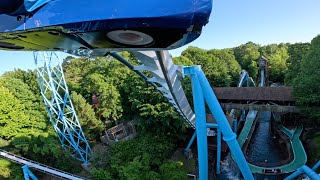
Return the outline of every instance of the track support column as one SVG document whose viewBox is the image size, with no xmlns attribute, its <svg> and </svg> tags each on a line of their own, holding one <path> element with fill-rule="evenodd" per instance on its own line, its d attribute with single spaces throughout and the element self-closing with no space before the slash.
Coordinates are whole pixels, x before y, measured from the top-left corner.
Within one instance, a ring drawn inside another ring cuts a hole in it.
<svg viewBox="0 0 320 180">
<path fill-rule="evenodd" d="M 243 176 L 247 180 L 252 180 L 254 179 L 249 167 L 244 156 L 240 147 L 236 139 L 236 134 L 232 130 L 224 113 L 207 79 L 202 71 L 200 66 L 193 66 L 189 67 L 184 67 L 184 75 L 191 75 L 193 95 L 195 106 L 196 122 L 197 134 L 198 140 L 203 141 L 203 135 L 201 135 L 203 128 L 201 119 L 204 118 L 205 114 L 203 99 L 204 98 L 220 129 L 223 135 L 223 140 L 226 141 L 229 147 L 232 154 L 235 158 L 235 160 Z M 204 163 L 201 168 L 207 167 L 207 161 L 203 163 L 204 159 L 200 159 L 204 155 L 201 153 L 206 153 L 205 155 L 207 158 L 207 149 L 203 150 L 204 144 L 207 145 L 207 142 L 205 138 L 205 142 L 201 143 L 198 142 L 199 156 L 199 164 Z M 200 126 L 198 121 L 200 120 Z M 200 134 L 202 138 L 199 138 Z M 207 177 L 206 175 L 202 177 Z M 198 91 L 202 90 L 202 92 Z"/>
<path fill-rule="evenodd" d="M 237 123 L 237 119 L 235 117 L 233 120 L 233 129 L 234 133 L 237 133 L 237 126 L 238 128 Z"/>
<path fill-rule="evenodd" d="M 221 153 L 221 132 L 219 126 L 217 129 L 217 157 L 216 172 L 218 174 L 220 174 L 220 169 Z"/>
<path fill-rule="evenodd" d="M 189 74 L 190 74 L 192 81 L 192 91 L 193 95 L 194 107 L 196 123 L 196 133 L 197 141 L 198 153 L 199 179 L 202 180 L 207 180 L 208 178 L 208 156 L 207 135 L 207 129 L 206 118 L 205 105 L 204 98 L 201 86 L 197 76 L 195 73 L 190 72 Z"/>
<path fill-rule="evenodd" d="M 185 147 L 185 152 L 188 152 L 192 144 L 193 143 L 196 136 L 197 132 L 195 131 L 190 140 L 186 148 Z"/>
<path fill-rule="evenodd" d="M 90 147 L 88 142 L 85 137 L 73 106 L 65 79 L 60 59 L 58 57 L 54 52 L 35 52 L 34 55 L 38 80 L 42 97 L 44 101 L 48 115 L 56 133 L 59 140 L 63 147 L 70 152 L 72 156 L 83 162 L 84 167 L 86 168 L 89 162 L 89 156 L 92 151 Z"/>
</svg>

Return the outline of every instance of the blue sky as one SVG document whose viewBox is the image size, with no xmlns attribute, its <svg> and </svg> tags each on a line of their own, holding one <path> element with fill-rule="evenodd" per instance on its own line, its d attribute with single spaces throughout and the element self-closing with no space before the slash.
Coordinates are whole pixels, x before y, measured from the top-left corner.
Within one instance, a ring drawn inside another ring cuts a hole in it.
<svg viewBox="0 0 320 180">
<path fill-rule="evenodd" d="M 320 34 L 320 12 L 319 10 L 320 4 L 319 0 L 236 0 L 214 0 L 213 9 L 209 24 L 204 27 L 202 35 L 195 41 L 190 44 L 178 49 L 170 51 L 174 56 L 178 56 L 186 48 L 190 45 L 206 49 L 234 47 L 250 41 L 263 45 L 272 43 L 291 42 L 289 43 L 302 42 L 310 42 L 316 35 Z M 1 61 L 0 70 L 0 74 L 6 71 L 13 70 L 14 68 L 27 69 L 32 69 L 36 66 L 34 66 L 32 53 L 20 52 L 10 52 L 0 51 L 0 57 Z"/>
</svg>

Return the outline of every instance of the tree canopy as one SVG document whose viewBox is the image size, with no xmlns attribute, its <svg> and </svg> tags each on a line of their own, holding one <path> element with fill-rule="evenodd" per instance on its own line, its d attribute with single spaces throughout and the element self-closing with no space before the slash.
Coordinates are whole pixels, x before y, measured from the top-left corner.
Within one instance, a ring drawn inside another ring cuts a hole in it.
<svg viewBox="0 0 320 180">
<path fill-rule="evenodd" d="M 233 55 L 227 50 L 209 50 L 209 51 L 202 49 L 194 47 L 190 47 L 182 52 L 182 57 L 190 60 L 193 64 L 197 65 L 201 65 L 202 69 L 212 86 L 221 87 L 225 86 L 229 86 L 234 83 L 238 81 L 240 72 L 241 72 L 240 66 Z"/>
<path fill-rule="evenodd" d="M 265 57 L 269 60 L 268 63 L 269 66 L 270 80 L 274 82 L 284 82 L 284 78 L 287 70 L 287 61 L 289 57 L 288 51 L 287 50 L 287 46 L 284 44 L 278 44 L 280 45 L 274 44 L 270 44 L 272 45 L 269 45 L 261 47 L 261 55 Z"/>
<path fill-rule="evenodd" d="M 289 44 L 288 47 L 289 58 L 287 61 L 288 66 L 288 70 L 286 74 L 285 75 L 285 83 L 289 85 L 291 85 L 293 84 L 293 80 L 299 75 L 300 71 L 301 64 L 302 60 L 304 57 L 308 52 L 310 48 L 310 43 L 298 43 L 294 44 Z"/>
<path fill-rule="evenodd" d="M 238 46 L 240 47 L 233 48 L 235 58 L 239 63 L 240 64 L 242 69 L 244 69 L 248 71 L 249 75 L 255 79 L 258 74 L 258 70 L 257 61 L 261 55 L 259 49 L 260 51 L 260 46 L 252 42 L 248 42 L 248 43 Z"/>
<path fill-rule="evenodd" d="M 320 66 L 320 36 L 318 36 L 312 40 L 311 43 L 310 49 L 306 55 L 302 59 L 300 71 L 294 79 L 293 86 L 294 90 L 294 94 L 296 97 L 298 102 L 303 110 L 303 114 L 310 118 L 314 120 L 320 121 L 320 89 L 319 91 L 320 83 L 320 70 L 319 72 Z"/>
</svg>

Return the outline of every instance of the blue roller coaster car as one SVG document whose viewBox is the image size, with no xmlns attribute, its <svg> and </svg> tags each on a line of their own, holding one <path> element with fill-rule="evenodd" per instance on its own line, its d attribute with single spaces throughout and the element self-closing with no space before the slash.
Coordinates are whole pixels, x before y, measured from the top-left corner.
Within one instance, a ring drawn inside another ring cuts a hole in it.
<svg viewBox="0 0 320 180">
<path fill-rule="evenodd" d="M 180 47 L 194 40 L 200 36 L 202 28 L 208 21 L 212 7 L 212 0 L 106 0 L 0 0 L 0 49 L 5 50 L 30 51 L 41 50 L 54 50 L 72 52 L 83 50 L 95 50 L 100 49 L 109 51 L 114 50 L 157 50 L 172 49 Z"/>
</svg>

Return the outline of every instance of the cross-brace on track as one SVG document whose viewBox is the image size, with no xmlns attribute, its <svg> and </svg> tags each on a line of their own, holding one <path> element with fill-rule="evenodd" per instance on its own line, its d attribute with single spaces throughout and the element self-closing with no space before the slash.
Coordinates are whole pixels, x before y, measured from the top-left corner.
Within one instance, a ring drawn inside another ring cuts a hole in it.
<svg viewBox="0 0 320 180">
<path fill-rule="evenodd" d="M 64 76 L 62 67 L 61 62 L 58 57 L 54 52 L 34 52 L 34 57 L 41 94 L 43 98 L 46 108 L 48 115 L 60 142 L 64 148 L 71 152 L 71 155 L 86 164 L 88 163 L 91 152 L 92 151 L 87 140 L 86 139 L 81 127 L 69 95 L 68 88 Z"/>
</svg>

